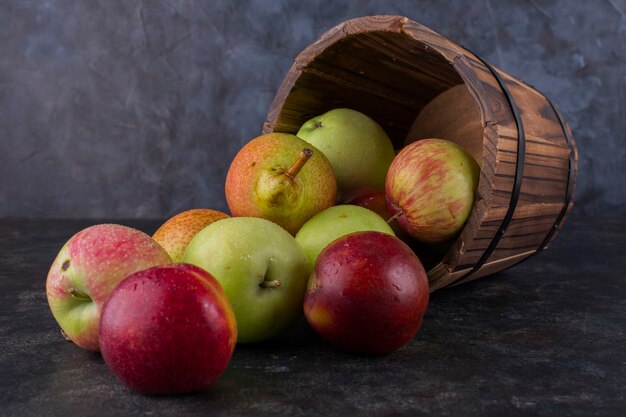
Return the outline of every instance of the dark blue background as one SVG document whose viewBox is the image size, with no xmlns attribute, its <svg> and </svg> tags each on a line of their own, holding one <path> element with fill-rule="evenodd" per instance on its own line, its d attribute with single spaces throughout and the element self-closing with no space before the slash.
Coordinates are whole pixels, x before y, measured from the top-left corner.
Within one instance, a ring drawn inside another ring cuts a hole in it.
<svg viewBox="0 0 626 417">
<path fill-rule="evenodd" d="M 395 14 L 407 16 L 467 46 L 497 66 L 537 87 L 561 106 L 574 131 L 581 154 L 575 211 L 589 215 L 626 214 L 626 107 L 626 4 L 625 0 L 409 1 L 274 1 L 270 0 L 214 1 L 53 0 L 47 1 L 0 1 L 0 216 L 91 217 L 164 217 L 194 206 L 225 209 L 223 185 L 229 162 L 241 146 L 259 133 L 273 96 L 296 55 L 323 32 L 346 19 L 369 14 Z"/>
</svg>

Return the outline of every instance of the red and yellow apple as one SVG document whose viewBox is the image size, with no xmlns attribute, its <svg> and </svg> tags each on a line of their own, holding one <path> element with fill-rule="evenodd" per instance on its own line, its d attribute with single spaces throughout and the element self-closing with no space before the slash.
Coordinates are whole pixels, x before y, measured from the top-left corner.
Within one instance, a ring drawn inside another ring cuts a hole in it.
<svg viewBox="0 0 626 417">
<path fill-rule="evenodd" d="M 153 238 L 156 241 L 166 250 L 174 262 L 180 262 L 189 243 L 197 233 L 210 224 L 216 221 L 229 217 L 228 215 L 219 211 L 208 209 L 193 209 L 185 211 L 174 216 L 168 220 L 154 233 Z"/>
<path fill-rule="evenodd" d="M 215 278 L 201 268 L 185 264 L 175 264 L 152 268 L 130 275 L 115 288 L 103 308 L 99 333 L 102 356 L 109 369 L 132 390 L 145 394 L 174 394 L 208 389 L 227 367 L 236 344 L 237 332 L 235 317 L 224 292 Z"/>
<path fill-rule="evenodd" d="M 112 224 L 101 224 L 84 229 L 72 237 L 63 247 L 52 264 L 47 277 L 46 286 L 47 299 L 53 315 L 60 326 L 65 336 L 83 349 L 99 351 L 98 333 L 101 310 L 103 305 L 116 285 L 127 276 L 135 272 L 155 266 L 171 263 L 170 257 L 163 248 L 145 233 L 128 227 Z"/>
<path fill-rule="evenodd" d="M 420 328 L 429 297 L 429 288 L 427 276 L 421 263 L 411 249 L 399 239 L 389 234 L 368 231 L 349 234 L 336 240 L 326 247 L 319 256 L 309 281 L 304 303 L 306 318 L 315 331 L 332 344 L 346 350 L 357 353 L 380 354 L 392 352 L 409 342 Z"/>
<path fill-rule="evenodd" d="M 393 160 L 386 178 L 386 193 L 389 207 L 396 217 L 399 224 L 408 234 L 425 243 L 441 243 L 453 237 L 460 231 L 470 215 L 479 181 L 480 169 L 475 160 L 466 152 L 456 144 L 440 139 L 425 139 L 407 145 Z"/>
</svg>

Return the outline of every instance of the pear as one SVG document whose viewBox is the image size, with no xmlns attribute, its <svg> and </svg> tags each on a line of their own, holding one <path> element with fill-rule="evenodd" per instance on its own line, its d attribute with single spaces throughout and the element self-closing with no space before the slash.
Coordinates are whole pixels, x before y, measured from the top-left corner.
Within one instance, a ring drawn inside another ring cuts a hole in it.
<svg viewBox="0 0 626 417">
<path fill-rule="evenodd" d="M 181 262 L 182 258 L 189 243 L 196 234 L 211 223 L 229 217 L 228 215 L 219 211 L 208 209 L 194 209 L 185 211 L 174 216 L 165 222 L 153 235 L 153 239 L 163 247 L 175 263 Z"/>
<path fill-rule="evenodd" d="M 346 193 L 358 188 L 370 187 L 382 189 L 385 185 L 385 180 L 388 169 L 395 156 L 394 148 L 389 137 L 378 123 L 364 114 L 357 111 L 345 108 L 338 108 L 316 117 L 304 123 L 296 135 L 321 150 L 331 163 L 336 177 L 340 194 Z"/>
<path fill-rule="evenodd" d="M 232 215 L 236 217 L 259 217 L 272 221 L 294 235 L 309 218 L 321 211 L 335 204 L 337 191 L 336 180 L 330 163 L 323 153 L 313 146 L 292 134 L 280 133 L 270 133 L 258 137 L 246 144 L 238 153 L 232 162 L 227 175 L 225 187 L 226 199 Z"/>
</svg>

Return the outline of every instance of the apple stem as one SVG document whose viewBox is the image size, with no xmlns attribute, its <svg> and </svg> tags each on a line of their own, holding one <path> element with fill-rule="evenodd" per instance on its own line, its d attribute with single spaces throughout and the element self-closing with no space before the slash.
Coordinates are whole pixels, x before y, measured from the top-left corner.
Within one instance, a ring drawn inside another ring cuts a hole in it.
<svg viewBox="0 0 626 417">
<path fill-rule="evenodd" d="M 61 333 L 63 337 L 66 341 L 70 341 L 71 343 L 71 340 L 64 330 L 62 329 L 60 329 Z"/>
<path fill-rule="evenodd" d="M 269 281 L 262 281 L 260 284 L 261 287 L 270 288 L 276 288 L 280 286 L 281 284 L 282 283 L 278 280 L 273 280 Z"/>
<path fill-rule="evenodd" d="M 387 220 L 388 225 L 389 224 L 391 223 L 402 215 L 403 213 L 402 211 L 398 211 L 398 212 Z"/>
<path fill-rule="evenodd" d="M 301 152 L 294 164 L 284 173 L 288 176 L 293 179 L 299 173 L 302 168 L 311 157 L 313 155 L 313 151 L 308 148 L 304 148 Z"/>
<path fill-rule="evenodd" d="M 91 301 L 91 298 L 87 295 L 79 290 L 75 288 L 71 288 L 69 291 L 70 295 L 75 299 L 81 301 Z"/>
</svg>

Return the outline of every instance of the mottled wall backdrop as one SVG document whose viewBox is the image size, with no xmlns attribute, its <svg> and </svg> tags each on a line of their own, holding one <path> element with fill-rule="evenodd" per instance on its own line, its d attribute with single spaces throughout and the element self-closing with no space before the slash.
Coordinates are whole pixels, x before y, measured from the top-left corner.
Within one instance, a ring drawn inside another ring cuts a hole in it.
<svg viewBox="0 0 626 417">
<path fill-rule="evenodd" d="M 577 212 L 588 214 L 626 214 L 626 4 L 625 0 L 405 1 L 303 1 L 249 0 L 234 1 L 136 0 L 0 0 L 0 216 L 95 217 L 163 217 L 193 206 L 225 209 L 223 184 L 230 160 L 244 143 L 258 134 L 275 92 L 296 55 L 323 32 L 345 19 L 370 14 L 402 14 L 458 41 L 505 70 L 534 85 L 559 103 L 571 124 L 580 150 L 580 170 L 577 191 Z"/>
</svg>

